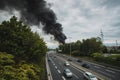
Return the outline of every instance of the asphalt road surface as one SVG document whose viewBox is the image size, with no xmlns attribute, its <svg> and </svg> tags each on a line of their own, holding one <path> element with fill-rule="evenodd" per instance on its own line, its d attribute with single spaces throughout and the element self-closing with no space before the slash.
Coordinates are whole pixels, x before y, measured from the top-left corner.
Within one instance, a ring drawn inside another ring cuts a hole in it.
<svg viewBox="0 0 120 80">
<path fill-rule="evenodd" d="M 85 80 L 83 75 L 83 71 L 79 70 L 76 68 L 72 66 L 71 65 L 67 66 L 64 65 L 65 61 L 63 60 L 61 60 L 63 59 L 59 57 L 54 54 L 50 54 L 49 53 L 48 58 L 51 60 L 49 61 L 48 62 L 51 72 L 53 79 L 54 80 Z M 73 74 L 72 78 L 68 78 L 63 75 L 63 70 L 66 68 L 70 69 Z"/>
<path fill-rule="evenodd" d="M 120 70 L 111 68 L 107 66 L 108 67 L 94 63 L 83 60 L 81 61 L 83 62 L 77 62 L 77 59 L 73 57 L 71 57 L 64 55 L 60 54 L 57 56 L 60 56 L 64 58 L 64 59 L 68 59 L 68 58 L 72 60 L 72 62 L 77 63 L 75 64 L 79 64 L 79 66 L 80 66 L 85 63 L 86 64 L 88 64 L 90 68 L 89 69 L 96 72 L 109 78 L 111 79 L 109 80 L 120 80 Z"/>
</svg>

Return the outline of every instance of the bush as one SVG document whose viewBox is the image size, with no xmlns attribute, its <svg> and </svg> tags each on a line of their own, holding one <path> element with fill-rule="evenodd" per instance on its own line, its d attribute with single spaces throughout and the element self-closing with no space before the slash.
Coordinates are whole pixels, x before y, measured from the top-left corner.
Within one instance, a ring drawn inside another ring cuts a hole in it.
<svg viewBox="0 0 120 80">
<path fill-rule="evenodd" d="M 29 63 L 29 64 L 24 61 L 20 62 L 22 63 L 17 63 L 17 66 L 16 64 L 14 60 L 13 61 L 14 56 L 10 54 L 0 52 L 0 80 L 40 80 L 40 76 L 41 70 L 39 66 L 35 64 Z"/>
<path fill-rule="evenodd" d="M 100 62 L 109 64 L 115 66 L 119 66 L 120 68 L 120 55 L 113 55 L 106 57 L 105 57 L 100 53 L 93 53 L 92 56 L 94 59 L 95 60 Z"/>
<path fill-rule="evenodd" d="M 14 56 L 10 54 L 8 54 L 4 52 L 0 52 L 0 66 L 11 65 L 15 64 L 14 59 L 13 61 Z"/>
<path fill-rule="evenodd" d="M 103 55 L 100 53 L 93 53 L 91 56 L 97 61 L 102 61 L 103 59 Z"/>
<path fill-rule="evenodd" d="M 72 55 L 75 56 L 79 56 L 80 55 L 78 50 L 74 50 L 76 51 L 72 51 Z"/>
</svg>

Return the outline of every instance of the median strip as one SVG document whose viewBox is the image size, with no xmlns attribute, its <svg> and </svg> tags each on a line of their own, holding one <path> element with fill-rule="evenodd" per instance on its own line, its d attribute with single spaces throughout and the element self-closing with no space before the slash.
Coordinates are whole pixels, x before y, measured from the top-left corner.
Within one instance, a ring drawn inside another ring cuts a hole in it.
<svg viewBox="0 0 120 80">
<path fill-rule="evenodd" d="M 48 80 L 53 80 L 51 73 L 50 68 L 48 64 L 47 58 L 47 54 L 46 57 L 46 67 Z"/>
</svg>

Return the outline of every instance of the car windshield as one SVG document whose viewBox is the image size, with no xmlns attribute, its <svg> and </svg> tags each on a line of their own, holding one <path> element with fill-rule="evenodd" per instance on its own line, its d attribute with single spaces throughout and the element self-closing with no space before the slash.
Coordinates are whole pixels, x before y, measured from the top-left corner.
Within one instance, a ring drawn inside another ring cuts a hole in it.
<svg viewBox="0 0 120 80">
<path fill-rule="evenodd" d="M 66 69 L 66 73 L 70 73 L 70 70 L 68 69 Z"/>
<path fill-rule="evenodd" d="M 67 61 L 66 63 L 68 63 Z"/>
<path fill-rule="evenodd" d="M 95 76 L 93 75 L 89 75 L 90 78 L 95 78 Z"/>
</svg>

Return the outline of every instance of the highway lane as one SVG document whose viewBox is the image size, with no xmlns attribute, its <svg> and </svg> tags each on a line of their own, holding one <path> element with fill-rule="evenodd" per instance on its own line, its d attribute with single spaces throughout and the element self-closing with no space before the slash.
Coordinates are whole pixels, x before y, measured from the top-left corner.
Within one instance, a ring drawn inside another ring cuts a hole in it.
<svg viewBox="0 0 120 80">
<path fill-rule="evenodd" d="M 57 71 L 55 67 L 55 63 L 53 62 L 51 58 L 50 57 L 50 61 L 48 61 L 48 62 L 52 76 L 53 80 L 63 80 L 61 77 L 61 76 Z"/>
<path fill-rule="evenodd" d="M 49 65 L 50 67 L 53 79 L 54 80 L 84 80 L 83 74 L 80 70 L 76 69 L 72 66 L 71 65 L 67 67 L 64 65 L 64 63 L 65 61 L 56 56 L 57 57 L 53 57 L 56 55 L 54 54 L 49 54 L 49 59 L 50 57 L 51 61 L 49 61 Z M 73 73 L 73 77 L 71 78 L 67 78 L 63 75 L 63 71 L 65 68 L 69 68 L 72 72 Z"/>
<path fill-rule="evenodd" d="M 71 57 L 72 62 L 73 62 L 80 65 L 80 66 L 84 63 L 89 64 L 90 68 L 89 69 L 94 71 L 107 77 L 111 79 L 112 80 L 120 80 L 120 71 L 115 69 L 111 69 L 111 68 L 100 65 L 90 62 L 84 60 L 83 59 L 81 63 L 77 62 L 77 59 L 73 57 Z M 69 56 L 63 55 L 58 55 L 66 59 L 71 58 Z"/>
</svg>

